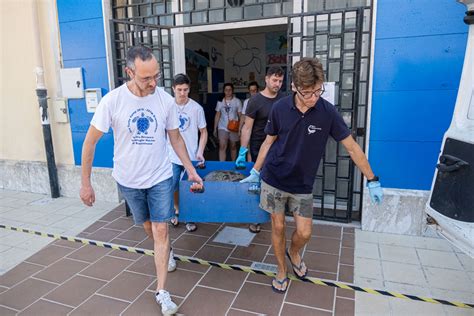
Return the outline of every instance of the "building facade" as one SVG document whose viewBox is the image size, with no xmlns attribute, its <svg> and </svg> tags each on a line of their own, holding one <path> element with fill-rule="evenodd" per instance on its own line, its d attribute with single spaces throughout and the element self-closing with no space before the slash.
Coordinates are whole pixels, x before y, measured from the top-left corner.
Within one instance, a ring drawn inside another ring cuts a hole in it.
<svg viewBox="0 0 474 316">
<path fill-rule="evenodd" d="M 262 84 L 266 68 L 276 64 L 288 71 L 294 62 L 304 56 L 319 57 L 325 68 L 326 81 L 334 86 L 334 103 L 361 146 L 365 149 L 375 173 L 380 176 L 385 192 L 385 202 L 380 206 L 373 206 L 364 192 L 364 181 L 343 148 L 334 142 L 329 142 L 314 188 L 314 218 L 342 222 L 361 221 L 363 229 L 408 234 L 422 234 L 424 227 L 424 206 L 429 194 L 444 131 L 448 128 L 453 112 L 467 39 L 467 27 L 462 21 L 465 7 L 452 0 L 422 1 L 364 0 L 289 1 L 281 0 L 149 0 L 99 0 L 77 1 L 58 0 L 54 1 L 38 1 L 39 31 L 50 100 L 67 100 L 67 122 L 52 102 L 50 108 L 54 144 L 62 195 L 76 196 L 79 188 L 82 144 L 93 114 L 88 110 L 85 96 L 68 96 L 61 85 L 61 69 L 80 68 L 84 89 L 97 89 L 103 95 L 125 81 L 124 63 L 126 48 L 139 43 L 152 47 L 161 65 L 161 85 L 170 90 L 173 73 L 186 72 L 193 78 L 192 97 L 203 104 L 208 122 L 213 116 L 215 104 L 224 82 L 233 82 L 239 97 L 245 97 L 246 83 L 256 80 Z M 10 45 L 2 49 L 2 121 L 1 186 L 6 189 L 16 189 L 45 193 L 49 190 L 34 88 L 33 65 L 27 61 L 33 48 L 10 31 L 12 25 L 25 38 L 31 37 L 36 26 L 18 22 L 31 15 L 35 2 L 1 3 L 2 35 Z M 98 198 L 113 200 L 118 198 L 116 188 L 111 178 L 113 135 L 109 133 L 104 135 L 97 147 L 93 178 L 98 189 Z M 17 123 L 20 108 L 26 124 Z M 283 89 L 288 91 L 291 78 L 287 77 Z M 15 63 L 20 58 L 25 62 Z"/>
</svg>

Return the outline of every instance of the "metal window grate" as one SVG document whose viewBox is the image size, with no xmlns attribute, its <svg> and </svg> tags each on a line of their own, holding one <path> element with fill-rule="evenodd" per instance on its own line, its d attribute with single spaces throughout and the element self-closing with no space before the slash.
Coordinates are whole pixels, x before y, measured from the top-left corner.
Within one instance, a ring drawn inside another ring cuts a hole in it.
<svg viewBox="0 0 474 316">
<path fill-rule="evenodd" d="M 171 28 L 122 20 L 111 20 L 112 40 L 112 47 L 114 60 L 115 86 L 118 86 L 126 82 L 127 76 L 125 71 L 126 63 L 126 53 L 131 46 L 140 44 L 151 48 L 160 65 L 161 76 L 159 85 L 164 87 L 167 91 L 171 92 L 173 72 L 172 57 Z"/>
</svg>

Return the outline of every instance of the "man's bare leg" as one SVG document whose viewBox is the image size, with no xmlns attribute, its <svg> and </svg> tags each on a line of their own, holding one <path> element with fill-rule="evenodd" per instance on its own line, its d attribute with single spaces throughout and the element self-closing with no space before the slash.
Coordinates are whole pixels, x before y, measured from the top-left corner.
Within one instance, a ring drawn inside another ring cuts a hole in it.
<svg viewBox="0 0 474 316">
<path fill-rule="evenodd" d="M 155 254 L 154 256 L 157 278 L 157 292 L 165 287 L 168 270 L 169 251 L 170 247 L 168 231 L 168 223 L 157 223 L 153 222 L 152 224 L 151 222 L 153 235 L 154 245 L 154 250 Z"/>
<path fill-rule="evenodd" d="M 287 268 L 285 258 L 285 249 L 286 245 L 285 232 L 285 213 L 274 213 L 271 215 L 272 227 L 272 243 L 278 267 L 277 279 L 280 280 L 286 278 Z"/>
<path fill-rule="evenodd" d="M 143 223 L 143 227 L 148 237 L 149 238 L 153 240 L 152 226 L 150 221 L 145 221 L 147 222 Z"/>
<path fill-rule="evenodd" d="M 294 214 L 295 224 L 296 224 L 296 228 L 292 235 L 291 244 L 288 250 L 293 264 L 298 266 L 301 262 L 300 250 L 304 247 L 311 237 L 312 229 L 312 219 L 303 217 L 297 214 Z"/>
<path fill-rule="evenodd" d="M 179 191 L 175 191 L 174 194 L 174 208 L 176 211 L 176 213 L 179 213 Z"/>
</svg>

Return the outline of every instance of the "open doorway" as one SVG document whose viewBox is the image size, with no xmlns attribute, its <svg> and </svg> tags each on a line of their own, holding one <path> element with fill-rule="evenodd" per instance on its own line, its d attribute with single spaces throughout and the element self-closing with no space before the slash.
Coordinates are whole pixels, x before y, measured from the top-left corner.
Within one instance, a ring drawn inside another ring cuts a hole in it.
<svg viewBox="0 0 474 316">
<path fill-rule="evenodd" d="M 223 97 L 223 84 L 229 82 L 234 85 L 235 96 L 243 102 L 248 96 L 247 86 L 249 82 L 256 81 L 262 89 L 265 84 L 264 78 L 267 68 L 272 65 L 280 65 L 286 72 L 287 62 L 287 24 L 278 25 L 191 33 L 185 33 L 186 73 L 190 76 L 192 83 L 190 97 L 200 103 L 204 108 L 209 135 L 212 135 L 213 131 L 216 103 Z M 212 143 L 216 140 L 209 140 L 208 145 L 208 150 L 205 154 L 206 160 L 218 160 L 218 148 Z M 282 87 L 283 92 L 286 88 L 285 81 Z M 229 152 L 226 160 L 230 160 Z"/>
</svg>

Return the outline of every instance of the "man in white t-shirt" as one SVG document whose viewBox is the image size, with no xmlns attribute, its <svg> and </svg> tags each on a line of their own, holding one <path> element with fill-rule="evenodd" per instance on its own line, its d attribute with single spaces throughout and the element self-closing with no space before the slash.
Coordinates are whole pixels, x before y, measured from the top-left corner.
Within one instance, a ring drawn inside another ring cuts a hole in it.
<svg viewBox="0 0 474 316">
<path fill-rule="evenodd" d="M 199 164 L 203 164 L 205 160 L 203 155 L 208 136 L 204 111 L 201 105 L 189 98 L 190 86 L 191 82 L 189 77 L 185 74 L 177 74 L 173 80 L 173 90 L 175 97 L 175 105 L 178 111 L 179 127 L 179 131 L 185 143 L 190 159 L 195 161 L 199 161 Z M 169 147 L 170 159 L 173 165 L 173 181 L 174 199 L 173 203 L 176 216 L 171 222 L 174 226 L 178 226 L 179 203 L 179 197 L 178 193 L 179 181 L 184 170 L 183 164 L 169 143 Z M 190 232 L 197 230 L 196 223 L 188 222 L 185 229 Z"/>
<path fill-rule="evenodd" d="M 83 145 L 82 158 L 82 182 L 80 196 L 84 204 L 91 206 L 95 201 L 95 195 L 90 179 L 95 147 L 102 135 L 112 127 L 114 134 L 114 165 L 112 175 L 117 182 L 120 190 L 131 209 L 135 224 L 142 224 L 146 232 L 154 240 L 155 263 L 157 278 L 156 302 L 161 305 L 161 313 L 168 316 L 177 312 L 177 305 L 171 300 L 170 295 L 165 289 L 170 251 L 168 224 L 173 215 L 171 211 L 172 185 L 172 169 L 168 154 L 167 136 L 188 173 L 190 180 L 196 182 L 192 185 L 191 190 L 202 188 L 202 180 L 198 175 L 190 160 L 183 140 L 179 133 L 179 124 L 173 98 L 161 88 L 156 87 L 161 74 L 158 63 L 150 48 L 135 45 L 127 52 L 126 71 L 130 79 L 127 83 L 113 90 L 102 98 L 92 120 Z"/>
</svg>

